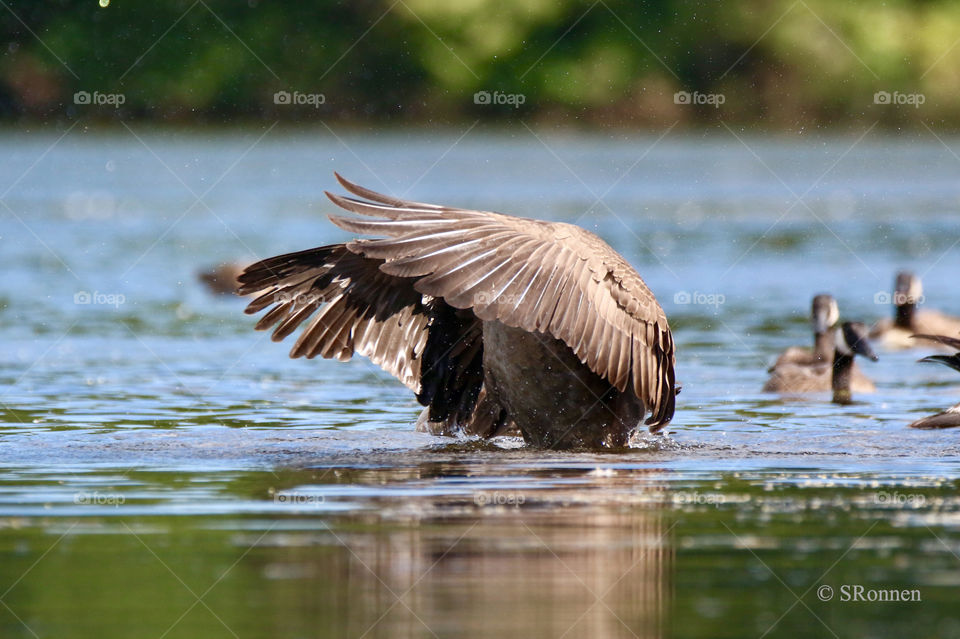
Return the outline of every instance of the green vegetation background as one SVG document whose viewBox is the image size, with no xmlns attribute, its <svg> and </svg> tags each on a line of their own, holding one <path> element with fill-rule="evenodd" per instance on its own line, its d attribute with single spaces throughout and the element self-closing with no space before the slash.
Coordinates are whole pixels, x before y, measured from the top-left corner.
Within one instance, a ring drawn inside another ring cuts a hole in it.
<svg viewBox="0 0 960 639">
<path fill-rule="evenodd" d="M 289 2 L 202 0 L 140 2 L 113 0 L 104 8 L 95 0 L 47 2 L 4 0 L 0 9 L 0 119 L 59 117 L 138 118 L 189 122 L 230 122 L 256 118 L 303 120 L 323 119 L 445 123 L 460 120 L 521 118 L 643 126 L 682 121 L 697 124 L 719 119 L 791 130 L 813 125 L 840 125 L 868 117 L 891 126 L 931 124 L 956 126 L 960 120 L 960 2 L 837 2 L 833 0 L 745 0 L 696 2 L 605 0 L 353 0 L 346 2 Z M 74 104 L 76 91 L 123 94 L 121 107 Z M 723 94 L 722 106 L 675 104 L 676 91 Z M 475 91 L 523 94 L 523 105 L 474 104 Z M 274 104 L 277 91 L 324 95 L 320 106 Z M 923 94 L 923 104 L 874 104 L 876 91 Z"/>
</svg>

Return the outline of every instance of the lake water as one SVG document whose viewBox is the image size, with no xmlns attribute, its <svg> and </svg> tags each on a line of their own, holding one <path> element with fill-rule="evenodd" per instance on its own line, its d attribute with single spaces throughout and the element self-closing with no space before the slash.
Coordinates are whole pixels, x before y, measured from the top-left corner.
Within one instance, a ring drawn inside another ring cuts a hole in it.
<svg viewBox="0 0 960 639">
<path fill-rule="evenodd" d="M 880 352 L 879 363 L 860 363 L 879 388 L 850 406 L 833 406 L 826 395 L 786 398 L 760 393 L 769 363 L 783 347 L 810 343 L 807 314 L 814 293 L 832 292 L 845 318 L 872 321 L 892 312 L 883 300 L 899 267 L 922 274 L 927 304 L 959 315 L 960 140 L 911 137 L 758 138 L 722 129 L 710 135 L 563 134 L 546 129 L 375 132 L 342 130 L 87 130 L 80 126 L 0 133 L 0 341 L 0 637 L 388 637 L 477 636 L 586 637 L 960 637 L 960 432 L 915 432 L 907 423 L 960 401 L 960 377 L 946 368 L 914 363 L 928 351 Z M 664 305 L 674 333 L 682 392 L 669 437 L 645 438 L 629 453 L 532 452 L 514 440 L 487 442 L 438 438 L 412 432 L 419 408 L 408 390 L 368 363 L 288 360 L 288 348 L 255 331 L 240 299 L 209 294 L 196 280 L 197 270 L 227 260 L 247 261 L 348 238 L 325 219 L 334 170 L 374 189 L 418 199 L 577 223 L 599 234 L 632 262 Z M 859 601 L 893 593 L 910 601 Z"/>
</svg>

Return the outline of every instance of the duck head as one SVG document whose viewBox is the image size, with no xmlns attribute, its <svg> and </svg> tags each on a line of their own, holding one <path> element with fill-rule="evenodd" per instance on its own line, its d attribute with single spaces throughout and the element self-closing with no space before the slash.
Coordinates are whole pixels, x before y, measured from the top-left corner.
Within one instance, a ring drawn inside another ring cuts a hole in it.
<svg viewBox="0 0 960 639">
<path fill-rule="evenodd" d="M 835 334 L 836 356 L 852 357 L 856 355 L 862 355 L 873 361 L 878 361 L 878 357 L 870 346 L 868 338 L 868 330 L 865 324 L 858 322 L 844 322 L 837 330 Z"/>
<path fill-rule="evenodd" d="M 911 326 L 916 305 L 922 300 L 923 290 L 920 278 L 910 271 L 900 271 L 896 277 L 893 301 L 895 308 L 895 325 L 908 330 Z"/>
<path fill-rule="evenodd" d="M 827 334 L 830 330 L 839 320 L 839 314 L 838 305 L 835 299 L 829 294 L 818 294 L 813 298 L 811 310 L 811 320 L 814 333 L 818 335 Z"/>
<path fill-rule="evenodd" d="M 868 358 L 872 361 L 879 360 L 868 342 L 868 329 L 864 324 L 857 322 L 845 322 L 834 332 L 835 342 L 835 352 L 832 375 L 833 403 L 848 404 L 852 402 L 851 387 L 851 376 L 854 358 L 857 354 Z"/>
</svg>

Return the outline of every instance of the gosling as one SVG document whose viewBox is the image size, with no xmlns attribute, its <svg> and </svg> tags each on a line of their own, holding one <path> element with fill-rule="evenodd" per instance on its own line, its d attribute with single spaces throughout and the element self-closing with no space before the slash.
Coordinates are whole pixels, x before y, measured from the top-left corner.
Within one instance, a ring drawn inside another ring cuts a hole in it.
<svg viewBox="0 0 960 639">
<path fill-rule="evenodd" d="M 901 271 L 896 275 L 895 289 L 892 301 L 895 309 L 893 318 L 887 318 L 876 323 L 871 330 L 870 337 L 879 340 L 885 348 L 900 350 L 916 347 L 918 343 L 912 338 L 914 334 L 937 335 L 960 334 L 960 318 L 949 315 L 936 310 L 916 308 L 924 301 L 922 282 L 919 277 L 908 271 Z M 942 344 L 938 343 L 941 348 L 948 348 Z"/>
<path fill-rule="evenodd" d="M 771 375 L 762 390 L 766 392 L 795 393 L 820 392 L 832 390 L 832 369 L 829 365 L 833 363 L 835 348 L 835 328 L 839 320 L 839 312 L 836 300 L 830 294 L 820 294 L 813 298 L 811 309 L 811 320 L 814 336 L 814 345 L 812 350 L 804 347 L 792 346 L 784 351 L 769 370 Z M 854 362 L 851 374 L 851 389 L 858 393 L 872 393 L 876 391 L 875 385 L 862 371 L 858 365 Z"/>
<path fill-rule="evenodd" d="M 833 354 L 832 361 L 826 361 L 810 366 L 791 364 L 784 365 L 775 374 L 781 379 L 778 383 L 781 389 L 777 392 L 789 394 L 807 392 L 819 386 L 821 378 L 829 377 L 833 403 L 848 404 L 852 403 L 852 384 L 854 360 L 855 355 L 862 355 L 876 362 L 878 358 L 868 343 L 866 325 L 856 322 L 846 322 L 833 329 Z"/>
</svg>

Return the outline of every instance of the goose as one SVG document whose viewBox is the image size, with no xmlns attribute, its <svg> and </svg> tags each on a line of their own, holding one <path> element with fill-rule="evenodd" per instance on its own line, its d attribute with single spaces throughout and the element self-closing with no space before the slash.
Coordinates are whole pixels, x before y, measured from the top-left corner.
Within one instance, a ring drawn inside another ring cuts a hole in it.
<svg viewBox="0 0 960 639">
<path fill-rule="evenodd" d="M 923 290 L 920 278 L 910 271 L 900 271 L 896 276 L 893 302 L 895 310 L 894 317 L 878 321 L 871 330 L 871 338 L 880 340 L 885 347 L 899 350 L 916 347 L 918 343 L 911 338 L 915 334 L 942 335 L 960 333 L 960 318 L 948 315 L 936 310 L 928 309 L 918 309 L 917 304 L 923 302 Z M 947 348 L 943 344 L 937 343 L 942 348 Z"/>
<path fill-rule="evenodd" d="M 216 294 L 234 294 L 236 291 L 236 285 L 237 277 L 243 272 L 244 266 L 236 262 L 223 262 L 214 266 L 202 270 L 197 273 L 197 277 L 200 282 L 205 285 L 209 292 Z"/>
<path fill-rule="evenodd" d="M 949 348 L 955 351 L 952 355 L 933 355 L 922 358 L 919 362 L 941 363 L 954 369 L 960 371 L 960 339 L 937 335 L 917 334 L 914 338 L 929 340 L 943 347 Z M 922 418 L 911 423 L 909 427 L 920 429 L 936 429 L 956 427 L 960 426 L 960 402 L 942 412 L 934 415 Z"/>
<path fill-rule="evenodd" d="M 811 322 L 814 334 L 814 345 L 812 350 L 807 348 L 794 346 L 785 350 L 768 371 L 772 374 L 762 389 L 765 392 L 786 392 L 790 393 L 832 391 L 832 369 L 822 364 L 832 364 L 835 350 L 835 327 L 839 320 L 839 309 L 836 301 L 830 294 L 819 294 L 814 297 L 811 306 Z M 858 393 L 871 393 L 876 391 L 875 385 L 861 370 L 854 361 L 851 373 L 851 390 Z"/>
<path fill-rule="evenodd" d="M 858 322 L 845 322 L 831 331 L 833 346 L 833 355 L 830 361 L 823 361 L 813 365 L 787 364 L 778 368 L 774 374 L 778 379 L 778 393 L 801 393 L 822 390 L 823 379 L 829 380 L 828 390 L 832 390 L 832 402 L 840 404 L 848 404 L 852 402 L 854 358 L 857 354 L 867 357 L 873 361 L 878 361 L 877 357 L 869 345 L 866 326 Z"/>
<path fill-rule="evenodd" d="M 293 357 L 350 359 L 354 353 L 362 354 L 406 385 L 425 408 L 417 422 L 418 430 L 439 434 L 462 433 L 490 437 L 518 428 L 527 444 L 537 447 L 624 447 L 645 415 L 650 433 L 660 432 L 671 420 L 675 410 L 675 347 L 665 313 L 638 273 L 614 250 L 594 234 L 573 225 L 409 201 L 374 192 L 334 174 L 341 185 L 354 197 L 325 193 L 336 206 L 363 217 L 332 215 L 328 218 L 342 229 L 380 239 L 358 239 L 268 258 L 247 267 L 239 277 L 238 294 L 258 293 L 245 312 L 252 315 L 272 306 L 256 325 L 257 330 L 273 329 L 272 340 L 281 341 L 302 324 L 306 325 L 289 354 Z"/>
</svg>

